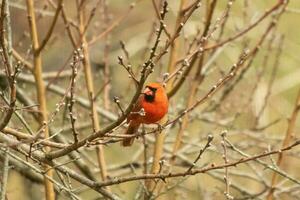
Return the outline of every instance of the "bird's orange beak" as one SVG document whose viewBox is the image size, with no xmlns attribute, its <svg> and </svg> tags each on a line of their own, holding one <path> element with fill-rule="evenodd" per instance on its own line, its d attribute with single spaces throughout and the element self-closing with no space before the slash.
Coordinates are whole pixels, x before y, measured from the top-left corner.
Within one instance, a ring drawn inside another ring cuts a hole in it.
<svg viewBox="0 0 300 200">
<path fill-rule="evenodd" d="M 143 94 L 152 96 L 153 95 L 153 91 L 152 91 L 147 87 L 146 87 L 143 93 Z"/>
</svg>

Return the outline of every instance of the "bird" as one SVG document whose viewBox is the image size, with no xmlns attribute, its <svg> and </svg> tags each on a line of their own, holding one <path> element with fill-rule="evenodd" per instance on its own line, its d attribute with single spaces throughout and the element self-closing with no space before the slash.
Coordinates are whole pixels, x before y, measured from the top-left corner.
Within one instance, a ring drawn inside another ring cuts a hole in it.
<svg viewBox="0 0 300 200">
<path fill-rule="evenodd" d="M 167 113 L 169 104 L 167 95 L 165 89 L 162 84 L 154 82 L 146 85 L 144 90 L 141 94 L 131 113 L 127 116 L 127 122 L 129 125 L 125 133 L 125 134 L 132 135 L 136 133 L 138 129 L 141 124 L 152 124 L 156 123 L 164 117 Z M 128 147 L 132 145 L 134 140 L 134 136 L 130 138 L 125 138 L 122 142 L 122 146 Z"/>
</svg>

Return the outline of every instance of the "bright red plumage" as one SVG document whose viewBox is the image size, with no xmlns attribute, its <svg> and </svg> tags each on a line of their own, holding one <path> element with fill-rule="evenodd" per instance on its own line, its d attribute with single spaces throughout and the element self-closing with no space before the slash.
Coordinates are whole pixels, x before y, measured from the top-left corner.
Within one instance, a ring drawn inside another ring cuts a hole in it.
<svg viewBox="0 0 300 200">
<path fill-rule="evenodd" d="M 140 97 L 131 114 L 130 113 L 126 121 L 130 124 L 126 132 L 126 134 L 135 134 L 135 133 L 138 129 L 141 123 L 142 124 L 150 124 L 158 122 L 159 120 L 163 118 L 168 111 L 168 99 L 164 88 L 161 84 L 157 83 L 151 83 L 146 86 L 146 87 L 143 93 Z M 130 146 L 133 142 L 134 138 L 127 138 L 122 142 L 123 146 Z M 143 116 L 137 113 L 138 112 L 143 108 L 144 109 L 145 115 Z"/>
</svg>

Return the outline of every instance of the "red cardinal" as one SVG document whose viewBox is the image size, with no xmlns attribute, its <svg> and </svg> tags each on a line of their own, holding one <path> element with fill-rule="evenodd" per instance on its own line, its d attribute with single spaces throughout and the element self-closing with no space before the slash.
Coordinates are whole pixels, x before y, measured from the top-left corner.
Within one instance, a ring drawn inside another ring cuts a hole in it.
<svg viewBox="0 0 300 200">
<path fill-rule="evenodd" d="M 157 83 L 149 83 L 145 88 L 145 89 L 139 98 L 135 106 L 132 111 L 127 118 L 127 124 L 129 121 L 129 126 L 125 134 L 135 134 L 139 128 L 140 124 L 148 124 L 155 123 L 162 119 L 168 111 L 168 98 L 164 88 L 161 84 Z M 131 146 L 135 138 L 127 138 L 123 140 L 122 146 Z M 141 112 L 142 108 L 144 111 L 144 116 Z"/>
</svg>

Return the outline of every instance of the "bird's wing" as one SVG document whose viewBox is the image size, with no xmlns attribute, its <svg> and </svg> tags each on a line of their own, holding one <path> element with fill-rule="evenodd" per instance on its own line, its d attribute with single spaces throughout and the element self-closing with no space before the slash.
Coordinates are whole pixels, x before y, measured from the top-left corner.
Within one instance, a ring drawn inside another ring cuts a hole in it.
<svg viewBox="0 0 300 200">
<path fill-rule="evenodd" d="M 140 96 L 136 103 L 131 112 L 128 116 L 127 118 L 127 122 L 128 124 L 131 120 L 139 118 L 141 116 L 138 114 L 133 112 L 139 112 L 141 110 L 142 106 L 143 95 L 140 95 Z"/>
</svg>

